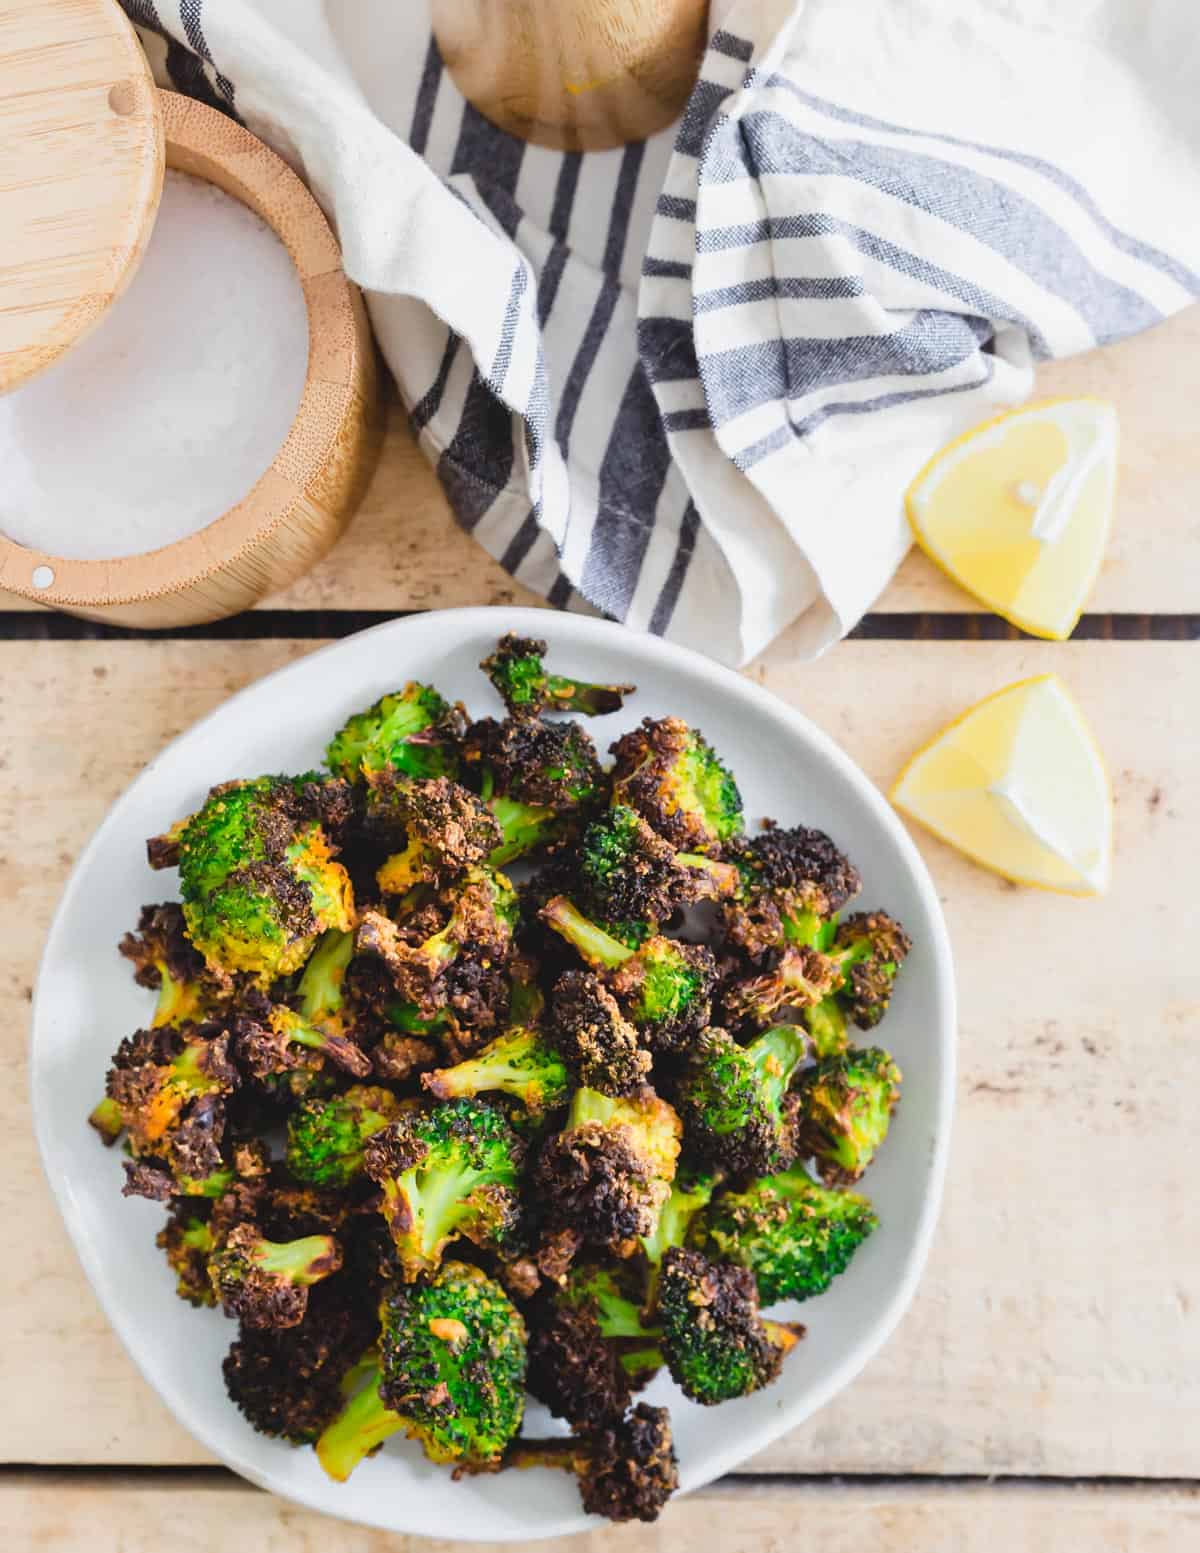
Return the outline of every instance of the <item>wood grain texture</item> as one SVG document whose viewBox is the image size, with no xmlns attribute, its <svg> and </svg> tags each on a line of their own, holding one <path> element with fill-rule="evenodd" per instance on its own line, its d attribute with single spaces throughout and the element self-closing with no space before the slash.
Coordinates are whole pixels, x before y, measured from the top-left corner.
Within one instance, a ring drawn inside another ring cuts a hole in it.
<svg viewBox="0 0 1200 1553">
<path fill-rule="evenodd" d="M 1077 902 L 1011 888 L 925 836 L 917 836 L 945 903 L 959 971 L 962 1010 L 959 1105 L 946 1203 L 932 1258 L 914 1307 L 886 1349 L 842 1397 L 751 1465 L 760 1472 L 983 1473 L 1200 1477 L 1200 1441 L 1193 1426 L 1200 1357 L 1193 1333 L 1200 1289 L 1194 1206 L 1195 1094 L 1200 1081 L 1200 978 L 1186 893 L 1200 848 L 1200 748 L 1191 724 L 1200 689 L 1200 648 L 1176 643 L 847 643 L 815 667 L 795 664 L 784 640 L 751 673 L 829 730 L 881 785 L 933 730 L 980 695 L 1027 674 L 1055 668 L 1070 682 L 1106 751 L 1118 799 L 1115 888 L 1105 901 Z M 12 1038 L 0 1045 L 0 1134 L 6 1138 L 0 1217 L 21 1253 L 0 1267 L 1 1460 L 58 1463 L 196 1463 L 205 1459 L 139 1379 L 96 1307 L 52 1206 L 32 1144 L 23 1069 L 29 993 L 47 924 L 70 863 L 119 791 L 167 740 L 253 678 L 312 649 L 308 642 L 106 642 L 0 646 L 0 890 L 7 906 L 7 952 L 0 967 L 0 1019 Z"/>
<path fill-rule="evenodd" d="M 163 179 L 163 132 L 153 80 L 132 28 L 115 0 L 0 0 L 0 379 L 3 394 L 49 366 L 96 325 L 136 270 L 153 223 Z"/>
<path fill-rule="evenodd" d="M 343 272 L 338 245 L 320 209 L 301 181 L 275 153 L 224 114 L 179 94 L 159 92 L 168 166 L 210 181 L 254 210 L 280 236 L 297 270 L 306 301 L 309 346 L 305 385 L 292 427 L 265 473 L 243 500 L 202 529 L 169 546 L 141 555 L 105 560 L 64 559 L 21 547 L 0 536 L 0 589 L 94 620 L 156 629 L 217 619 L 245 610 L 265 593 L 293 582 L 327 552 L 344 529 L 370 478 L 381 437 L 375 352 L 362 300 Z M 38 588 L 34 578 L 48 569 L 51 584 Z"/>
<path fill-rule="evenodd" d="M 695 83 L 706 40 L 708 0 L 432 0 L 432 24 L 445 64 L 460 91 L 482 114 L 508 132 L 535 143 L 573 151 L 602 149 L 642 140 L 673 122 L 682 112 Z"/>
</svg>

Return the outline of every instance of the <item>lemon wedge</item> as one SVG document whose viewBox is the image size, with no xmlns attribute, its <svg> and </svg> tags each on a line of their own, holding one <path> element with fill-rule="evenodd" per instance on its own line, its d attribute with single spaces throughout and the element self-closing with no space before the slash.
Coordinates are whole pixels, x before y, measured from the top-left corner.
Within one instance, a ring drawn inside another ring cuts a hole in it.
<svg viewBox="0 0 1200 1553">
<path fill-rule="evenodd" d="M 991 609 L 1030 634 L 1060 640 L 1070 636 L 1098 573 L 1110 532 L 1115 496 L 1118 440 L 1117 413 L 1112 405 L 1094 398 L 1044 400 L 1001 415 L 969 431 L 935 455 L 914 480 L 906 495 L 907 512 L 917 543 L 939 567 Z"/>
<path fill-rule="evenodd" d="M 1107 774 L 1099 749 L 1080 710 L 1057 675 L 1049 674 L 1012 684 L 971 707 L 911 758 L 889 794 L 895 806 L 977 862 L 1015 882 L 1077 895 L 1096 895 L 1105 892 L 1111 875 L 1112 801 Z"/>
</svg>

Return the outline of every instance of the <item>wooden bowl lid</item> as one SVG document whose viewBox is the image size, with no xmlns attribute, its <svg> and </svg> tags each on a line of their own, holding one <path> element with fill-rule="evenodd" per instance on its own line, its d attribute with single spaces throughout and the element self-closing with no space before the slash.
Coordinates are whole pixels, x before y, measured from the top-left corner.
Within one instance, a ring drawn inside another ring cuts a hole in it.
<svg viewBox="0 0 1200 1553">
<path fill-rule="evenodd" d="M 116 0 L 0 0 L 0 337 L 0 394 L 50 365 L 97 323 L 136 269 L 152 226 L 161 193 L 164 159 L 162 123 L 150 70 L 135 34 Z"/>
</svg>

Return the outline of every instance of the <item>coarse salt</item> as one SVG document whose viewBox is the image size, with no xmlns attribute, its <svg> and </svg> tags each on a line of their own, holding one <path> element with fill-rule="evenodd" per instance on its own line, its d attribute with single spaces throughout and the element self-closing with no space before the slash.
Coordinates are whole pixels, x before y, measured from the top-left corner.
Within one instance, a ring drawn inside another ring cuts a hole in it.
<svg viewBox="0 0 1200 1553">
<path fill-rule="evenodd" d="M 72 559 L 100 559 L 139 554 L 175 542 L 202 528 L 245 497 L 272 462 L 295 419 L 305 383 L 308 349 L 307 313 L 300 279 L 283 244 L 261 218 L 223 190 L 192 176 L 168 169 L 158 213 L 140 268 L 97 328 L 50 369 L 0 400 L 0 533 L 22 545 Z"/>
</svg>

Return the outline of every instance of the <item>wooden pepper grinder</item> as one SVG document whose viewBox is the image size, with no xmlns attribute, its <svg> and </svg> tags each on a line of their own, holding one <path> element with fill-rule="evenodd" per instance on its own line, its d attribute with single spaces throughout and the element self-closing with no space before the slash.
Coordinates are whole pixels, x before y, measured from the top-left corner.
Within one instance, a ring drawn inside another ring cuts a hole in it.
<svg viewBox="0 0 1200 1553">
<path fill-rule="evenodd" d="M 445 64 L 465 97 L 487 118 L 509 132 L 534 143 L 572 151 L 604 149 L 647 138 L 679 117 L 696 81 L 707 38 L 708 0 L 432 0 L 433 27 Z"/>
</svg>

